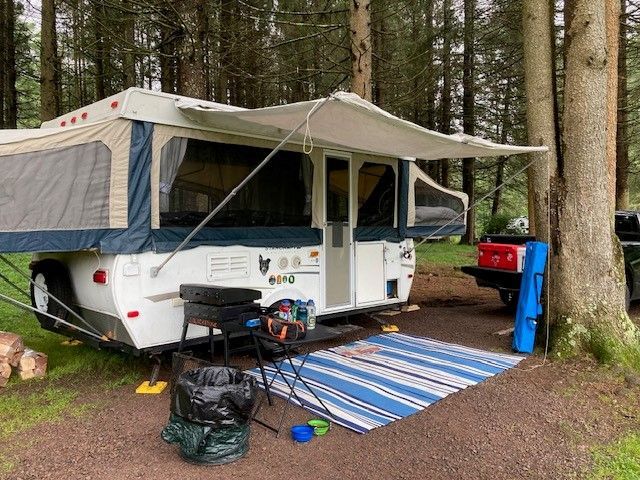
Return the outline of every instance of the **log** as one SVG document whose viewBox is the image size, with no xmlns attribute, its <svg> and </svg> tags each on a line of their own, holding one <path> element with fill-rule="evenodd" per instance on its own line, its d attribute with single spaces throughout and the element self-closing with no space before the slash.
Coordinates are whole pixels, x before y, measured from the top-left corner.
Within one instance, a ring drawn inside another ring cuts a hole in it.
<svg viewBox="0 0 640 480">
<path fill-rule="evenodd" d="M 0 361 L 5 361 L 5 363 L 9 363 L 13 361 L 15 355 L 20 352 L 24 351 L 24 346 L 22 338 L 18 335 L 10 332 L 4 332 L 0 331 Z"/>
<path fill-rule="evenodd" d="M 5 387 L 8 382 L 11 375 L 12 369 L 10 364 L 9 363 L 1 362 L 0 365 L 0 388 Z"/>
<path fill-rule="evenodd" d="M 34 350 L 27 348 L 24 352 L 19 361 L 18 367 L 18 371 L 21 378 L 23 380 L 45 376 L 48 362 L 47 356 L 43 353 L 34 351 Z"/>
</svg>

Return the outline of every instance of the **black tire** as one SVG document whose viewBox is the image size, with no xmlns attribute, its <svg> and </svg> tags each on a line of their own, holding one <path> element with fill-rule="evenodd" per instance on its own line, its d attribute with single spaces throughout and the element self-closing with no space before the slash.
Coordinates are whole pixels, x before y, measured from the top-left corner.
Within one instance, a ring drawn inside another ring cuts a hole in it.
<svg viewBox="0 0 640 480">
<path fill-rule="evenodd" d="M 32 280 L 40 285 L 44 282 L 46 290 L 66 305 L 71 306 L 73 299 L 73 293 L 69 274 L 67 268 L 58 261 L 50 259 L 47 259 L 37 262 L 32 271 Z M 70 313 L 58 303 L 50 298 L 39 289 L 30 283 L 31 302 L 33 307 L 66 321 Z M 36 316 L 42 327 L 50 329 L 54 327 L 56 322 L 49 317 L 41 314 L 35 313 Z"/>
<path fill-rule="evenodd" d="M 518 303 L 519 297 L 519 291 L 515 290 L 499 289 L 499 295 L 501 300 L 505 305 L 510 312 L 515 312 Z"/>
</svg>

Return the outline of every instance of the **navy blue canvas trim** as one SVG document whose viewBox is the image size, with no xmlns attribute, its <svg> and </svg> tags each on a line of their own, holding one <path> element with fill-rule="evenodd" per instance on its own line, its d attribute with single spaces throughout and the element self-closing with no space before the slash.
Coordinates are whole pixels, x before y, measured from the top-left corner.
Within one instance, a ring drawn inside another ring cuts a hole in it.
<svg viewBox="0 0 640 480">
<path fill-rule="evenodd" d="M 392 242 L 398 242 L 402 240 L 398 233 L 398 229 L 391 227 L 366 227 L 362 226 L 354 228 L 353 234 L 354 238 L 354 241 L 377 241 L 384 240 Z"/>
<path fill-rule="evenodd" d="M 131 143 L 129 162 L 128 201 L 128 228 L 124 230 L 112 230 L 100 243 L 101 253 L 134 253 L 151 250 L 152 246 L 151 235 L 151 181 L 150 174 L 151 170 L 153 123 L 134 121 L 132 125 Z"/>
<path fill-rule="evenodd" d="M 463 235 L 466 231 L 466 226 L 463 224 L 452 224 L 440 230 L 441 226 L 420 226 L 408 227 L 406 230 L 406 238 L 422 237 L 431 235 L 437 232 L 437 236 Z"/>
<path fill-rule="evenodd" d="M 192 248 L 203 245 L 222 246 L 229 246 L 238 245 L 250 247 L 291 247 L 314 246 L 322 244 L 322 231 L 311 227 L 250 227 L 246 228 L 218 227 L 216 228 L 205 228 L 198 232 L 186 248 Z M 152 230 L 153 244 L 154 251 L 161 253 L 172 251 L 193 229 L 186 227 L 169 227 Z"/>
<path fill-rule="evenodd" d="M 409 182 L 409 175 L 410 161 L 406 160 L 399 160 L 399 177 L 398 200 L 398 231 L 401 238 L 406 238 L 406 230 L 408 218 L 408 204 Z"/>
</svg>

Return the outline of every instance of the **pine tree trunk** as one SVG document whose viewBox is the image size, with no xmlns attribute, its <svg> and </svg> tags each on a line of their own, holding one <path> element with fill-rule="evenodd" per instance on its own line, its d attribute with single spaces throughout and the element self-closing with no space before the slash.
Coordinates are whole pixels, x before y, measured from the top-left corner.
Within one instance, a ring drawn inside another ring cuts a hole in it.
<svg viewBox="0 0 640 480">
<path fill-rule="evenodd" d="M 464 0 L 464 44 L 463 67 L 463 125 L 464 133 L 475 136 L 475 70 L 474 41 L 475 0 Z M 475 158 L 464 158 L 463 162 L 462 179 L 462 189 L 468 195 L 470 208 L 467 213 L 467 229 L 461 240 L 462 243 L 473 244 L 475 237 L 475 210 L 472 206 L 475 201 Z"/>
<path fill-rule="evenodd" d="M 436 130 L 436 72 L 434 62 L 434 0 L 426 0 L 425 9 L 425 28 L 426 26 L 425 36 L 427 44 L 425 58 L 426 74 L 426 127 L 432 130 Z M 431 160 L 428 164 L 427 173 L 439 183 L 439 164 Z"/>
<path fill-rule="evenodd" d="M 6 12 L 5 16 L 6 24 L 6 59 L 5 82 L 5 126 L 9 128 L 17 128 L 17 102 L 16 79 L 16 59 L 15 36 L 15 4 L 14 0 L 6 0 Z"/>
<path fill-rule="evenodd" d="M 558 355 L 570 355 L 585 352 L 593 353 L 602 361 L 629 362 L 629 352 L 634 352 L 635 359 L 640 362 L 640 336 L 637 329 L 626 314 L 624 306 L 625 290 L 625 274 L 621 247 L 613 230 L 607 182 L 608 169 L 607 156 L 607 92 L 608 80 L 606 38 L 606 9 L 604 3 L 595 3 L 588 0 L 566 0 L 565 5 L 566 55 L 563 127 L 563 163 L 559 166 L 558 207 L 558 226 L 556 252 L 557 267 L 550 289 L 552 312 L 557 323 L 553 338 L 553 345 Z"/>
<path fill-rule="evenodd" d="M 452 11 L 452 0 L 443 0 L 443 28 L 442 71 L 441 118 L 440 130 L 443 133 L 450 134 L 451 124 L 451 91 L 452 87 L 451 82 L 451 28 L 453 12 Z M 449 159 L 442 159 L 440 162 L 440 183 L 445 187 L 449 187 Z"/>
<path fill-rule="evenodd" d="M 373 34 L 373 48 L 375 52 L 372 65 L 373 71 L 372 79 L 373 87 L 373 100 L 379 107 L 384 108 L 386 101 L 386 85 L 384 75 L 383 61 L 387 59 L 386 42 L 386 18 L 387 14 L 384 8 L 381 10 L 382 4 L 373 5 L 374 9 L 372 14 L 375 27 Z"/>
<path fill-rule="evenodd" d="M 137 86 L 136 73 L 136 65 L 135 46 L 136 42 L 135 37 L 135 15 L 132 10 L 134 8 L 132 2 L 128 0 L 123 0 L 122 4 L 123 8 L 123 29 L 122 33 L 123 37 L 122 56 L 123 82 L 123 89 Z"/>
<path fill-rule="evenodd" d="M 371 36 L 371 0 L 350 0 L 350 22 L 351 44 L 351 90 L 365 100 L 372 101 L 372 59 Z"/>
<path fill-rule="evenodd" d="M 204 29 L 203 20 L 205 4 L 204 0 L 192 0 L 188 2 L 175 2 L 176 9 L 183 13 L 182 17 L 183 27 L 179 37 L 177 50 L 178 58 L 178 93 L 184 95 L 196 98 L 206 99 L 206 88 L 203 45 Z"/>
<path fill-rule="evenodd" d="M 216 101 L 222 103 L 228 103 L 229 97 L 229 73 L 231 62 L 231 44 L 230 37 L 231 31 L 227 26 L 231 24 L 232 18 L 232 2 L 228 0 L 220 0 L 219 31 L 218 71 L 217 78 L 215 96 Z"/>
<path fill-rule="evenodd" d="M 612 222 L 616 201 L 616 156 L 618 103 L 617 99 L 618 87 L 618 55 L 620 28 L 620 17 L 621 9 L 620 0 L 605 0 L 606 42 L 607 59 L 606 63 L 608 76 L 607 81 L 607 153 L 608 175 L 609 208 Z"/>
<path fill-rule="evenodd" d="M 6 127 L 5 122 L 4 106 L 5 102 L 5 84 L 6 60 L 6 0 L 0 0 L 0 129 L 5 128 Z"/>
<path fill-rule="evenodd" d="M 41 14 L 42 15 L 41 36 L 40 73 L 40 97 L 41 101 L 40 110 L 40 118 L 43 122 L 54 118 L 59 115 L 57 104 L 58 89 L 56 83 L 56 64 L 57 50 L 56 19 L 55 0 L 43 0 Z"/>
<path fill-rule="evenodd" d="M 535 226 L 537 237 L 543 241 L 553 241 L 549 236 L 550 227 L 548 218 L 550 195 L 549 187 L 550 179 L 555 178 L 558 163 L 557 150 L 557 112 L 554 55 L 553 6 L 546 0 L 526 0 L 523 4 L 523 36 L 528 40 L 524 42 L 525 87 L 527 102 L 527 125 L 529 145 L 544 145 L 550 148 L 548 152 L 530 154 L 529 160 L 535 160 L 528 172 L 534 208 L 532 222 Z"/>
<path fill-rule="evenodd" d="M 627 52 L 627 33 L 628 29 L 627 24 L 628 19 L 627 6 L 627 0 L 620 0 L 621 6 L 621 17 L 618 56 L 618 93 L 616 167 L 616 209 L 629 209 L 629 150 L 628 127 L 628 108 Z"/>
<path fill-rule="evenodd" d="M 160 27 L 160 42 L 159 49 L 160 53 L 159 58 L 161 91 L 169 93 L 175 93 L 176 89 L 176 58 L 175 39 L 177 27 L 170 21 L 173 11 L 162 2 L 163 8 L 159 11 L 162 18 L 162 23 Z"/>
</svg>

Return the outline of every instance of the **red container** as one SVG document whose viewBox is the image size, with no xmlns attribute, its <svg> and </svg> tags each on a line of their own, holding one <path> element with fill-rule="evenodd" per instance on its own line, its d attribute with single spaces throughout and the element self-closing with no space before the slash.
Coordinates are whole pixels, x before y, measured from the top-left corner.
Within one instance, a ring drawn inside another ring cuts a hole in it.
<svg viewBox="0 0 640 480">
<path fill-rule="evenodd" d="M 507 244 L 485 243 L 478 243 L 478 266 L 483 267 L 490 268 L 513 271 L 522 271 L 524 253 L 526 248 L 523 246 Z"/>
</svg>

